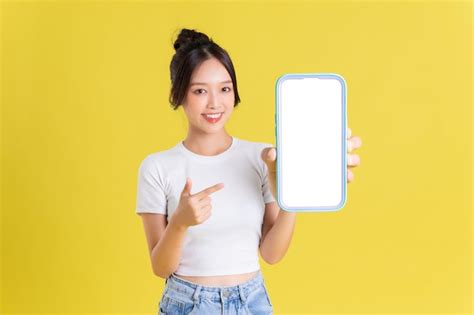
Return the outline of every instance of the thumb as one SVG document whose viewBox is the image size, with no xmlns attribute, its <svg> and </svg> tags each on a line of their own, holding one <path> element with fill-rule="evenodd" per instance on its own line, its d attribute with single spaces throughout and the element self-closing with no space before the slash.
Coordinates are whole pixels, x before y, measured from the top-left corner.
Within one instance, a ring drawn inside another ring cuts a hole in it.
<svg viewBox="0 0 474 315">
<path fill-rule="evenodd" d="M 268 147 L 263 150 L 261 156 L 265 163 L 266 162 L 268 164 L 274 162 L 275 162 L 276 156 L 276 151 L 274 147 Z"/>
<path fill-rule="evenodd" d="M 191 179 L 188 177 L 186 177 L 186 182 L 181 195 L 188 196 L 191 194 L 191 190 L 192 184 Z"/>
</svg>

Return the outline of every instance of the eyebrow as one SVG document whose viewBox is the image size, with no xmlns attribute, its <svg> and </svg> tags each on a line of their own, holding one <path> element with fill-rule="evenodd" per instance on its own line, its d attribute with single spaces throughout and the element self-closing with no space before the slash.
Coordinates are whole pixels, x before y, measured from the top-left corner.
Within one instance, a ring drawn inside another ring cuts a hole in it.
<svg viewBox="0 0 474 315">
<path fill-rule="evenodd" d="M 206 85 L 206 83 L 200 82 L 194 82 L 190 84 L 190 86 L 195 85 Z M 230 80 L 225 81 L 219 82 L 222 83 L 232 83 L 232 81 Z"/>
</svg>

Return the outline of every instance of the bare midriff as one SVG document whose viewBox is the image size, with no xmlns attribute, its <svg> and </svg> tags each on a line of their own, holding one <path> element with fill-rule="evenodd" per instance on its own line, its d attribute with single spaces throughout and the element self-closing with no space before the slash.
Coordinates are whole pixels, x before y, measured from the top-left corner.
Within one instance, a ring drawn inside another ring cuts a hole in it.
<svg viewBox="0 0 474 315">
<path fill-rule="evenodd" d="M 174 274 L 178 277 L 188 281 L 194 283 L 206 286 L 212 286 L 216 287 L 227 286 L 233 286 L 241 284 L 253 278 L 258 274 L 258 270 L 253 272 L 241 274 L 232 275 L 216 276 L 187 276 L 176 274 Z"/>
</svg>

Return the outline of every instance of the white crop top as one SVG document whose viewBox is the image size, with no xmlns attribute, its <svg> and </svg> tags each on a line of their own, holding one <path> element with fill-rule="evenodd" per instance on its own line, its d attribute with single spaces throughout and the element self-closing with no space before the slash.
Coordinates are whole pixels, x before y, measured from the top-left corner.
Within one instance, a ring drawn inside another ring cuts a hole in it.
<svg viewBox="0 0 474 315">
<path fill-rule="evenodd" d="M 261 157 L 261 150 L 274 145 L 261 142 L 253 142 L 232 137 L 233 142 L 227 150 L 217 155 L 211 156 L 199 155 L 189 150 L 180 142 L 172 148 L 150 154 L 144 158 L 139 167 L 138 178 L 136 213 L 158 213 L 170 216 L 176 208 L 186 181 L 186 176 L 192 179 L 191 194 L 199 192 L 208 187 L 223 182 L 224 187 L 210 195 L 212 204 L 211 215 L 207 220 L 200 224 L 188 227 L 184 240 L 180 262 L 175 274 L 191 276 L 210 276 L 240 274 L 260 270 L 258 251 L 265 208 L 265 204 L 275 201 L 268 184 L 268 169 Z"/>
</svg>

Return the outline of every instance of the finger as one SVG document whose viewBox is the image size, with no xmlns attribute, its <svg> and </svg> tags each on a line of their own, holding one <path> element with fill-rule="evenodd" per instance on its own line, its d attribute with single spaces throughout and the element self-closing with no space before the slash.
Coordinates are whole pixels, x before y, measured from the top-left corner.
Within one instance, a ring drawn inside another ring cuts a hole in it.
<svg viewBox="0 0 474 315">
<path fill-rule="evenodd" d="M 359 155 L 355 154 L 348 154 L 347 157 L 347 162 L 348 166 L 355 166 L 360 165 L 360 159 Z"/>
<path fill-rule="evenodd" d="M 193 195 L 194 196 L 198 197 L 198 199 L 201 199 L 208 196 L 208 195 L 213 193 L 223 188 L 224 186 L 224 184 L 222 183 L 218 183 L 203 190 Z"/>
<path fill-rule="evenodd" d="M 348 140 L 347 141 L 351 143 L 351 148 L 354 149 L 361 147 L 362 143 L 361 138 L 357 136 L 354 136 Z"/>
<path fill-rule="evenodd" d="M 352 152 L 353 148 L 354 150 L 354 145 L 352 141 L 350 139 L 348 140 L 347 141 L 347 150 L 348 152 Z"/>
<path fill-rule="evenodd" d="M 272 147 L 267 147 L 262 150 L 261 155 L 262 160 L 267 163 L 267 164 L 275 161 L 276 159 L 276 148 Z"/>
<path fill-rule="evenodd" d="M 211 204 L 212 198 L 209 196 L 207 196 L 203 198 L 198 201 L 198 206 L 203 207 L 201 206 L 209 205 Z"/>
<path fill-rule="evenodd" d="M 189 196 L 191 194 L 191 190 L 192 184 L 191 178 L 187 177 L 186 178 L 186 182 L 181 194 L 181 195 L 185 196 Z"/>
<path fill-rule="evenodd" d="M 266 166 L 267 170 L 270 174 L 276 173 L 276 148 L 272 147 L 269 147 L 262 150 L 261 157 L 263 160 Z"/>
<path fill-rule="evenodd" d="M 355 136 L 351 138 L 351 142 L 352 141 L 354 145 L 353 148 L 355 149 L 361 147 L 362 143 L 362 141 L 360 137 L 356 136 Z"/>
<path fill-rule="evenodd" d="M 348 169 L 347 172 L 347 178 L 348 182 L 352 182 L 354 179 L 354 175 L 352 171 Z"/>
<path fill-rule="evenodd" d="M 362 142 L 360 138 L 360 137 L 355 136 L 347 140 L 347 150 L 348 152 L 352 152 L 353 150 L 358 148 L 361 147 Z"/>
<path fill-rule="evenodd" d="M 212 213 L 210 205 L 209 207 L 203 208 L 203 209 L 205 212 L 199 217 L 199 221 L 202 222 L 206 221 L 211 215 Z"/>
<path fill-rule="evenodd" d="M 267 156 L 270 160 L 271 161 L 275 161 L 276 159 L 276 149 L 272 148 L 268 151 Z"/>
<path fill-rule="evenodd" d="M 203 215 L 204 214 L 205 214 L 211 211 L 212 210 L 212 206 L 211 204 L 207 204 L 207 205 L 202 206 L 200 209 Z"/>
</svg>

